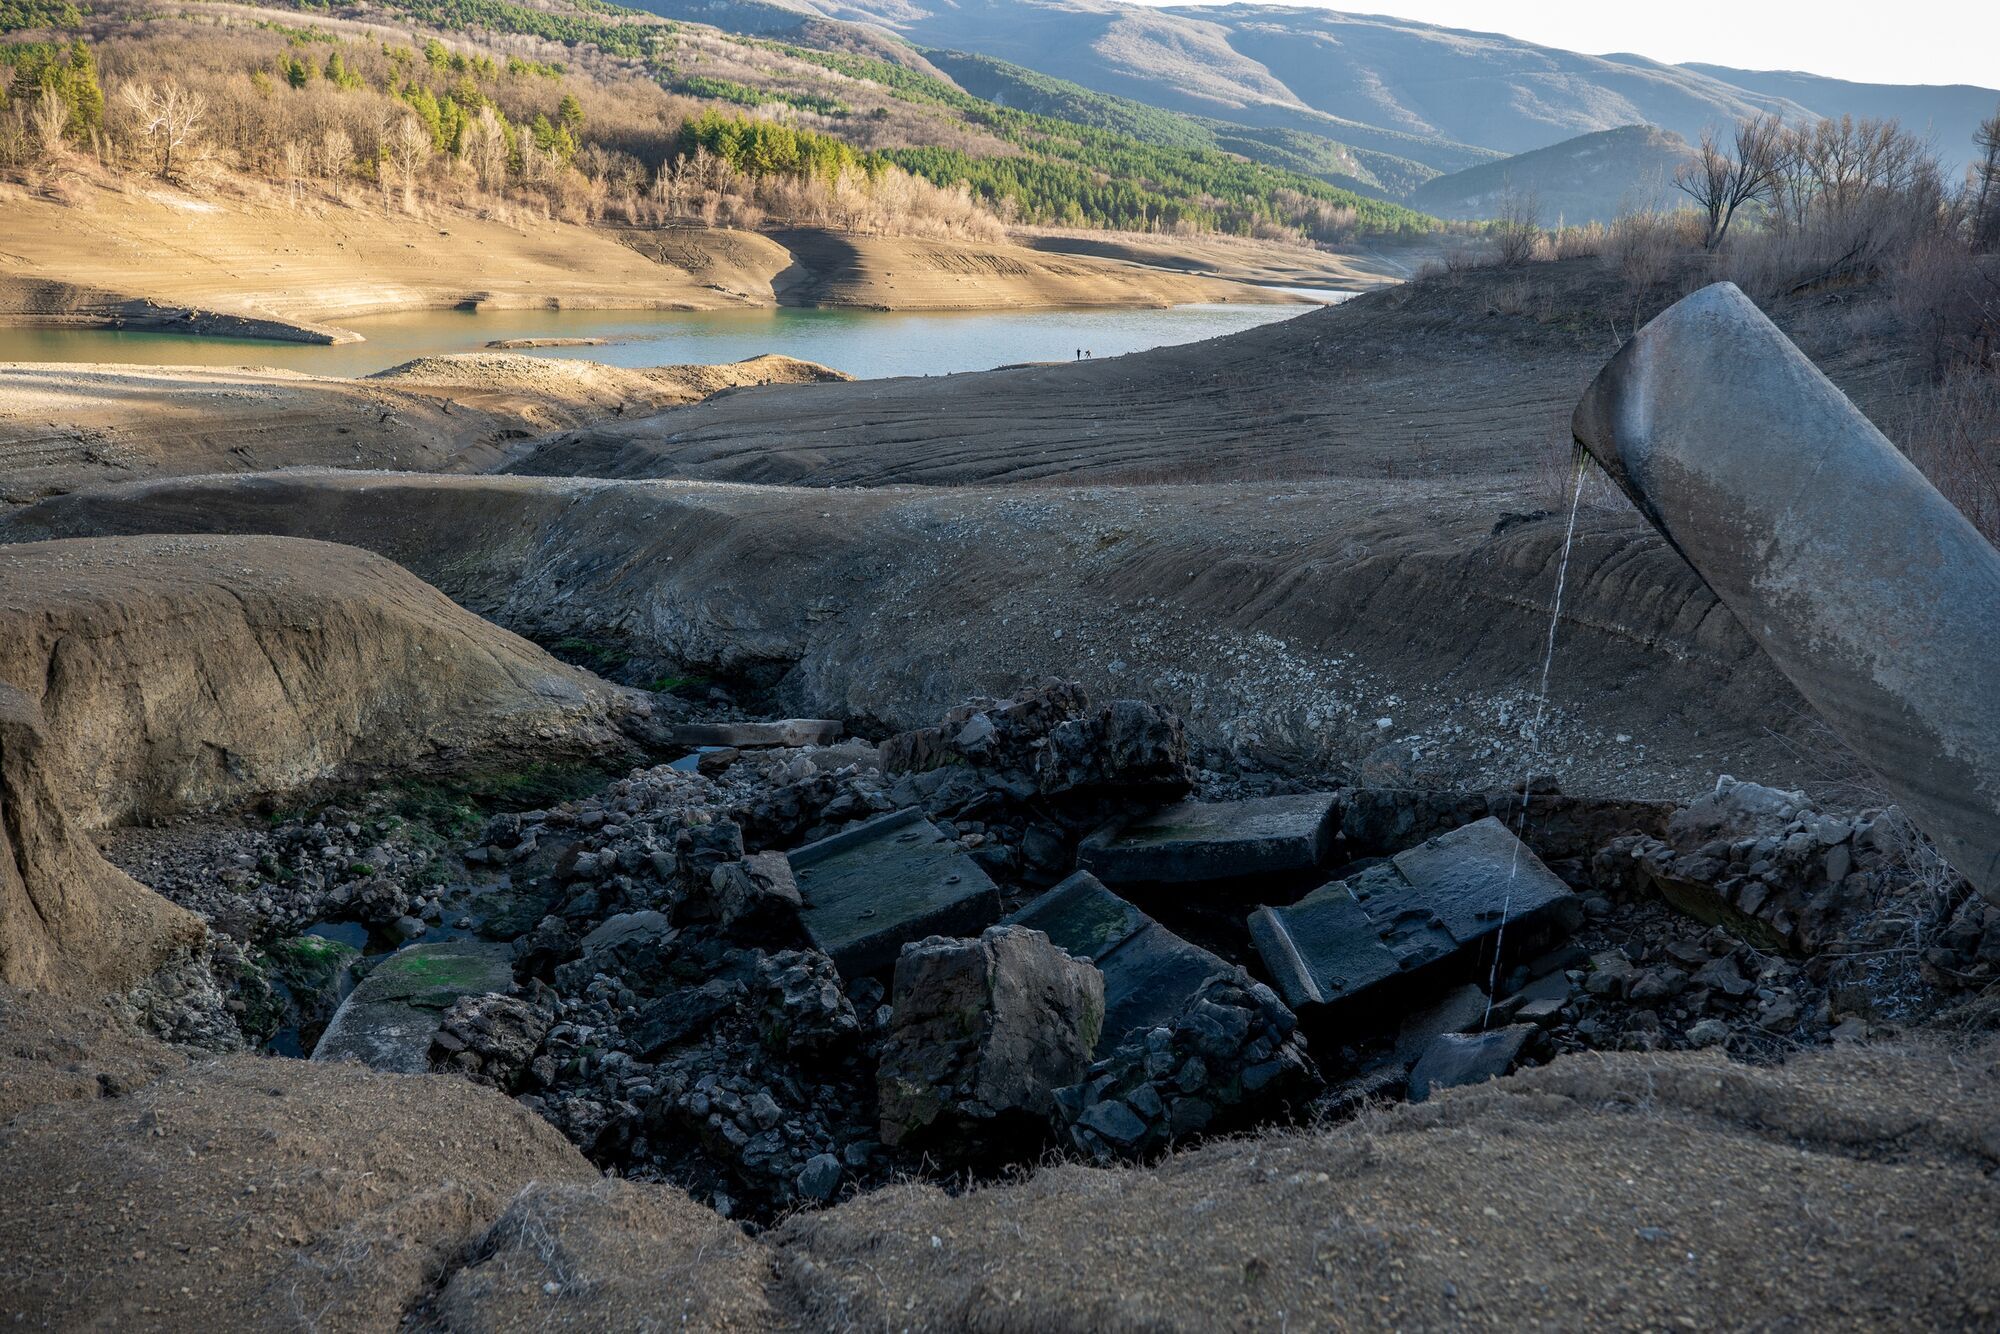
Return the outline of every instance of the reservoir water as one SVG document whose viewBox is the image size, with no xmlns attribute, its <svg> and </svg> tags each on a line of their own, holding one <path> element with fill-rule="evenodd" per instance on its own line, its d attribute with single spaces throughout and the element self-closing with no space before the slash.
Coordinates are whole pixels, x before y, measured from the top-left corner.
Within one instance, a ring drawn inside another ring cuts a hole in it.
<svg viewBox="0 0 2000 1334">
<path fill-rule="evenodd" d="M 1214 305 L 1150 309 L 915 312 L 770 308 L 711 312 L 498 310 L 413 312 L 340 321 L 366 340 L 334 346 L 128 331 L 0 328 L 0 362 L 108 362 L 158 365 L 269 366 L 333 376 L 364 376 L 424 355 L 482 350 L 492 340 L 531 338 L 603 338 L 604 345 L 528 350 L 529 355 L 582 359 L 623 366 L 728 362 L 776 352 L 821 363 L 861 378 L 952 373 L 1025 362 L 1073 360 L 1080 349 L 1098 358 L 1220 336 L 1306 313 L 1304 305 Z M 1333 302 L 1347 293 L 1321 292 L 1313 298 Z"/>
</svg>

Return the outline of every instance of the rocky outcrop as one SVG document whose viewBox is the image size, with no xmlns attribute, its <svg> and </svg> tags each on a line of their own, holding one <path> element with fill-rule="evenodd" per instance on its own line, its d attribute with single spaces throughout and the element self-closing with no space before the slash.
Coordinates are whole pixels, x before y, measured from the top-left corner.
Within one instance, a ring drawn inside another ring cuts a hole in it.
<svg viewBox="0 0 2000 1334">
<path fill-rule="evenodd" d="M 194 922 L 103 862 L 83 834 L 115 822 L 144 822 L 388 768 L 435 773 L 626 752 L 618 722 L 637 707 L 617 691 L 457 607 L 402 569 L 355 549 L 269 539 L 146 538 L 19 545 L 0 549 L 0 977 L 22 986 L 89 989 L 131 982 L 198 934 Z"/>
</svg>

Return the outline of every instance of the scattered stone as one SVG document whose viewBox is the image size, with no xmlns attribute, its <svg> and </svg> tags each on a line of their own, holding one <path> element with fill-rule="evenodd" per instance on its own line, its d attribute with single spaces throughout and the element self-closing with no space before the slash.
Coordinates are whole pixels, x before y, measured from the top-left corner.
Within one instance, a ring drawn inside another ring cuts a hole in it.
<svg viewBox="0 0 2000 1334">
<path fill-rule="evenodd" d="M 1462 1033 L 1480 1026 L 1487 1016 L 1489 1005 L 1485 991 L 1478 986 L 1466 984 L 1454 988 L 1432 1004 L 1414 1011 L 1403 1020 L 1395 1038 L 1394 1053 L 1406 1066 L 1419 1059 L 1441 1035 Z"/>
<path fill-rule="evenodd" d="M 878 1079 L 882 1140 L 892 1148 L 911 1142 L 956 1158 L 978 1154 L 1003 1137 L 1046 1125 L 1055 1111 L 1055 1090 L 1076 1082 L 1090 1062 L 1105 1020 L 1103 981 L 1095 968 L 1057 948 L 1044 933 L 1019 926 L 994 926 L 975 939 L 930 938 L 905 948 L 895 967 L 893 1018 L 882 1048 Z"/>
<path fill-rule="evenodd" d="M 886 815 L 790 853 L 789 863 L 803 900 L 802 921 L 815 946 L 833 958 L 845 976 L 854 977 L 888 968 L 906 943 L 932 935 L 961 935 L 979 931 L 1000 917 L 997 887 L 956 841 L 947 837 L 914 809 Z"/>
<path fill-rule="evenodd" d="M 1696 1048 L 1705 1048 L 1725 1044 L 1731 1035 L 1730 1026 L 1718 1018 L 1705 1018 L 1690 1026 L 1686 1034 L 1689 1045 Z"/>
<path fill-rule="evenodd" d="M 1184 802 L 1149 815 L 1113 822 L 1084 840 L 1077 853 L 1080 865 L 1110 884 L 1187 884 L 1310 870 L 1324 862 L 1336 831 L 1339 796 L 1331 792 L 1220 803 Z"/>
<path fill-rule="evenodd" d="M 1304 1106 L 1322 1086 L 1294 1017 L 1271 990 L 1238 971 L 1232 976 L 1211 978 L 1171 1022 L 1134 1036 L 1090 1067 L 1082 1082 L 1057 1094 L 1060 1114 L 1073 1147 L 1098 1160 L 1141 1157 L 1195 1135 L 1223 1131 Z"/>
<path fill-rule="evenodd" d="M 706 909 L 723 929 L 740 938 L 787 942 L 799 938 L 803 900 L 789 861 L 783 854 L 768 852 L 753 854 L 740 861 L 721 864 L 711 872 L 704 901 L 692 906 Z"/>
<path fill-rule="evenodd" d="M 923 773 L 961 764 L 983 782 L 1021 799 L 1038 794 L 1112 793 L 1174 797 L 1186 792 L 1192 784 L 1183 726 L 1177 715 L 1140 701 L 1123 700 L 1094 709 L 1080 685 L 1051 680 L 1011 701 L 977 700 L 948 712 L 938 725 L 890 737 L 880 749 L 883 768 L 889 772 Z"/>
<path fill-rule="evenodd" d="M 1109 892 L 1090 872 L 1077 872 L 1005 920 L 1009 924 L 1040 930 L 1069 955 L 1094 963 L 1103 977 L 1105 1016 L 1101 1048 L 1108 1050 L 1131 1037 L 1167 1023 L 1183 1009 L 1209 978 L 1230 975 L 1234 970 L 1219 957 L 1179 937 L 1130 904 Z"/>
<path fill-rule="evenodd" d="M 475 1080 L 511 1093 L 518 1091 L 525 1080 L 531 1063 L 548 1032 L 550 1016 L 519 998 L 490 993 L 459 998 L 446 1010 L 431 1043 L 430 1062 L 435 1065 L 449 1064 Z"/>
<path fill-rule="evenodd" d="M 842 1171 L 841 1160 L 831 1154 L 819 1154 L 810 1159 L 797 1178 L 797 1187 L 801 1196 L 822 1203 L 831 1200 L 840 1182 Z"/>
</svg>

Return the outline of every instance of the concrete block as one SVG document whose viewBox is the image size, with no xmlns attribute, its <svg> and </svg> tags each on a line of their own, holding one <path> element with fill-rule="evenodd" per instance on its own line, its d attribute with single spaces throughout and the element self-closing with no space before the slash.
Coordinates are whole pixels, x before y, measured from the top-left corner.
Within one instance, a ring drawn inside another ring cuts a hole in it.
<svg viewBox="0 0 2000 1334">
<path fill-rule="evenodd" d="M 1551 920 L 1572 926 L 1581 909 L 1567 886 L 1495 819 L 1488 817 L 1430 840 L 1360 874 L 1326 885 L 1287 908 L 1260 907 L 1249 922 L 1252 939 L 1280 995 L 1295 1009 L 1334 1005 L 1410 973 L 1472 956 L 1505 922 L 1525 933 L 1512 939 L 1527 941 L 1544 935 Z"/>
<path fill-rule="evenodd" d="M 420 1074 L 429 1068 L 428 1053 L 445 1011 L 462 996 L 510 992 L 514 983 L 511 945 L 493 942 L 451 941 L 410 945 L 380 962 L 338 1009 L 311 1055 L 314 1061 L 356 1059 L 377 1070 Z"/>
<path fill-rule="evenodd" d="M 1183 802 L 1146 816 L 1113 823 L 1087 837 L 1079 848 L 1078 864 L 1109 884 L 1184 884 L 1311 870 L 1326 858 L 1338 826 L 1338 794 L 1316 793 L 1221 803 Z"/>
<path fill-rule="evenodd" d="M 1104 977 L 1105 1021 L 1098 1051 L 1108 1052 L 1133 1035 L 1168 1023 L 1211 977 L 1231 974 L 1237 970 L 1218 956 L 1179 937 L 1106 888 L 1089 872 L 1077 872 L 1006 919 L 1007 924 L 1026 926 L 1046 933 L 1053 943 L 1075 957 L 1091 960 Z"/>
<path fill-rule="evenodd" d="M 975 936 L 1000 917 L 998 888 L 956 841 L 948 839 L 915 808 L 882 815 L 854 828 L 789 853 L 788 859 L 802 899 L 801 919 L 810 938 L 849 977 L 880 971 L 892 966 L 903 944 L 932 935 Z"/>
</svg>

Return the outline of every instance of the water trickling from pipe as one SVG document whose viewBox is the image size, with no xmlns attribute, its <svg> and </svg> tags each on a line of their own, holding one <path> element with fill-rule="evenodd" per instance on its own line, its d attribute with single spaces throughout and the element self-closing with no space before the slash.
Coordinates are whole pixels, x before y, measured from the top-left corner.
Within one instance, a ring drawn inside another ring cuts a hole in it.
<svg viewBox="0 0 2000 1334">
<path fill-rule="evenodd" d="M 1495 936 L 1486 1007 L 1481 1023 L 1482 1030 L 1488 1026 L 1497 993 L 1498 975 L 1514 880 L 1518 873 L 1519 853 L 1524 839 L 1534 766 L 1540 755 L 1542 730 L 1548 696 L 1548 690 L 1566 580 L 1589 459 L 1581 449 L 1577 450 L 1573 494 L 1557 574 L 1543 660 L 1520 787 L 1521 799 L 1516 822 L 1516 838 L 1500 922 Z"/>
</svg>

